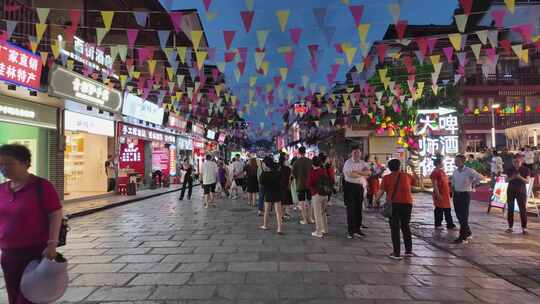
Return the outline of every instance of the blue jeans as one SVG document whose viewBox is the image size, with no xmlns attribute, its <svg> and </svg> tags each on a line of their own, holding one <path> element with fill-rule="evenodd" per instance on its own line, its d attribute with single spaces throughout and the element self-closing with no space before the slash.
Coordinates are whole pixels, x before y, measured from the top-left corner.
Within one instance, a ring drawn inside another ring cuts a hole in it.
<svg viewBox="0 0 540 304">
<path fill-rule="evenodd" d="M 259 184 L 259 189 L 258 206 L 258 210 L 260 211 L 264 211 L 264 191 L 263 186 Z"/>
</svg>

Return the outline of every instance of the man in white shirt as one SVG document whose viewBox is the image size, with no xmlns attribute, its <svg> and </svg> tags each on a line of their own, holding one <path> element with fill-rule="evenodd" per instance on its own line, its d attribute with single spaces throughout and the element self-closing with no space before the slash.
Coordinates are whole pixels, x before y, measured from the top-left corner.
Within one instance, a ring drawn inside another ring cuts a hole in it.
<svg viewBox="0 0 540 304">
<path fill-rule="evenodd" d="M 535 153 L 531 148 L 530 146 L 526 146 L 525 148 L 524 155 L 524 162 L 525 166 L 529 169 L 530 172 L 533 172 L 533 167 L 535 160 Z"/>
<path fill-rule="evenodd" d="M 343 168 L 344 180 L 344 199 L 347 209 L 347 217 L 348 233 L 347 238 L 351 239 L 355 236 L 364 236 L 364 234 L 361 230 L 362 226 L 362 207 L 364 196 L 364 185 L 367 184 L 367 178 L 372 174 L 368 164 L 361 159 L 361 150 L 356 146 L 352 151 L 351 157 L 345 163 Z"/>
<path fill-rule="evenodd" d="M 455 157 L 455 164 L 457 168 L 453 173 L 451 181 L 452 182 L 453 196 L 453 201 L 455 212 L 460 224 L 460 230 L 459 237 L 453 242 L 456 244 L 467 243 L 472 237 L 472 233 L 468 223 L 470 202 L 470 193 L 475 185 L 479 184 L 482 178 L 480 174 L 473 169 L 465 167 L 465 155 L 459 155 Z"/>
<path fill-rule="evenodd" d="M 212 204 L 215 208 L 216 205 L 214 201 L 214 195 L 217 181 L 218 167 L 216 163 L 212 159 L 212 155 L 207 155 L 206 160 L 203 164 L 201 173 L 202 177 L 202 181 L 204 193 L 204 207 L 207 208 Z"/>
<path fill-rule="evenodd" d="M 232 198 L 234 199 L 238 199 L 239 195 L 239 189 L 243 189 L 244 179 L 244 170 L 245 166 L 243 162 L 242 162 L 240 158 L 240 154 L 236 154 L 235 159 L 231 165 L 234 182 L 235 186 L 231 188 Z"/>
</svg>

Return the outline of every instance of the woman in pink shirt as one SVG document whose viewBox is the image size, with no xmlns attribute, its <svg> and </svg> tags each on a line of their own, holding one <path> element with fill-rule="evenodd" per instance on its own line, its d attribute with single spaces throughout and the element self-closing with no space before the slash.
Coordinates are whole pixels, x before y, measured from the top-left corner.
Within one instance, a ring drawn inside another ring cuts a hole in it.
<svg viewBox="0 0 540 304">
<path fill-rule="evenodd" d="M 19 288 L 22 275 L 27 265 L 33 260 L 38 260 L 42 258 L 52 259 L 56 258 L 56 251 L 63 214 L 62 209 L 58 195 L 52 184 L 46 180 L 33 175 L 28 172 L 31 162 L 31 153 L 25 146 L 8 144 L 0 146 L 0 173 L 10 181 L 0 184 L 0 248 L 2 252 L 1 263 L 10 304 L 23 304 L 32 303 L 24 298 Z"/>
</svg>

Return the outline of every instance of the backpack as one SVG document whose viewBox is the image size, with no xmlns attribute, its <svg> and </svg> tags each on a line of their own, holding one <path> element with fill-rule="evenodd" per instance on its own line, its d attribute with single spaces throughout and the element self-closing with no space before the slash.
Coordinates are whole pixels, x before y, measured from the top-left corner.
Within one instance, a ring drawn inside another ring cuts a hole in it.
<svg viewBox="0 0 540 304">
<path fill-rule="evenodd" d="M 326 173 L 322 175 L 321 175 L 318 180 L 316 184 L 316 190 L 319 195 L 323 196 L 327 196 L 332 194 L 333 190 L 333 184 L 331 180 L 327 174 Z"/>
</svg>

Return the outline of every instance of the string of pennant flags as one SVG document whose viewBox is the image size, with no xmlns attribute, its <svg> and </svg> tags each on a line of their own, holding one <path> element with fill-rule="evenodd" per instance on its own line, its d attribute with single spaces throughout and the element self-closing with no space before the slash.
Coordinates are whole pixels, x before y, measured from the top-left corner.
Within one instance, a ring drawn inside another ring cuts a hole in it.
<svg viewBox="0 0 540 304">
<path fill-rule="evenodd" d="M 435 95 L 438 90 L 438 84 L 444 57 L 449 64 L 456 58 L 463 69 L 459 70 L 454 79 L 454 85 L 464 75 L 467 58 L 472 54 L 481 65 L 485 75 L 497 64 L 499 50 L 509 51 L 526 64 L 529 59 L 529 49 L 523 46 L 533 44 L 539 48 L 539 37 L 532 37 L 532 24 L 504 28 L 505 10 L 493 11 L 492 16 L 497 29 L 475 31 L 480 43 L 469 45 L 470 51 L 465 49 L 469 33 L 465 33 L 468 16 L 483 12 L 471 12 L 472 0 L 459 0 L 464 12 L 454 16 L 458 32 L 446 35 L 438 35 L 409 39 L 404 37 L 408 22 L 400 19 L 399 4 L 390 4 L 388 7 L 395 25 L 398 39 L 380 40 L 373 44 L 367 41 L 370 24 L 361 23 L 364 5 L 349 5 L 349 1 L 341 1 L 348 7 L 358 32 L 359 48 L 348 42 L 333 45 L 338 53 L 345 56 L 336 59 L 327 78 L 329 87 L 334 81 L 340 66 L 356 66 L 358 74 L 373 69 L 375 64 L 383 64 L 389 53 L 389 46 L 396 42 L 405 46 L 415 42 L 419 50 L 414 51 L 414 57 L 399 52 L 393 56 L 406 66 L 410 98 L 417 100 L 423 96 L 425 82 L 415 83 L 415 78 L 428 74 L 413 73 L 414 58 L 422 64 L 429 54 L 429 62 L 433 67 L 431 87 Z M 250 49 L 246 47 L 233 48 L 233 42 L 238 30 L 223 30 L 225 48 L 201 47 L 203 31 L 191 31 L 192 48 L 186 46 L 168 47 L 170 35 L 181 31 L 182 12 L 168 12 L 175 30 L 161 30 L 112 28 L 115 13 L 128 13 L 123 11 L 100 11 L 104 27 L 95 27 L 97 47 L 108 48 L 113 62 L 119 57 L 127 67 L 128 75 L 120 75 L 120 85 L 124 90 L 129 81 L 139 79 L 137 85 L 142 95 L 149 95 L 149 90 L 163 87 L 154 82 L 147 82 L 163 72 L 159 79 L 167 81 L 169 89 L 164 92 L 172 101 L 164 106 L 172 110 L 180 108 L 181 101 L 187 104 L 188 98 L 199 103 L 204 98 L 203 94 L 197 94 L 198 88 L 182 88 L 188 92 L 174 90 L 181 87 L 185 77 L 177 72 L 187 70 L 193 73 L 194 69 L 201 71 L 206 60 L 217 61 L 217 71 L 224 73 L 227 66 L 235 62 L 234 73 L 238 85 L 245 71 Z M 237 97 L 228 93 L 225 98 L 231 100 L 232 107 L 239 108 L 241 116 L 259 103 L 255 99 L 265 100 L 267 105 L 272 105 L 275 93 L 288 104 L 295 102 L 294 94 L 289 94 L 285 99 L 282 83 L 287 83 L 288 73 L 293 65 L 297 50 L 304 28 L 289 28 L 288 31 L 292 44 L 271 50 L 265 48 L 271 30 L 256 30 L 258 46 L 253 53 L 257 75 L 250 77 L 246 86 L 249 97 L 247 102 L 242 108 Z M 366 85 L 361 85 L 360 96 L 375 97 L 379 103 L 386 97 L 398 97 L 390 103 L 396 111 L 395 101 L 399 100 L 403 103 L 407 98 L 395 89 L 396 83 L 388 76 L 388 72 L 399 68 L 386 67 L 377 70 L 376 74 L 384 87 L 384 91 L 365 90 Z M 54 39 L 50 41 L 50 53 L 45 51 L 40 52 L 44 64 L 50 62 L 50 56 L 56 60 L 61 57 L 60 49 L 66 47 L 60 44 L 71 41 L 79 27 L 81 10 L 69 10 L 72 25 L 64 30 L 66 41 L 60 42 Z M 35 24 L 36 36 L 28 37 L 31 50 L 36 53 L 47 27 L 54 24 L 46 23 L 51 8 L 34 8 L 40 22 Z M 140 46 L 136 44 L 137 36 L 143 31 L 153 31 L 157 33 L 161 48 L 168 60 L 155 59 L 153 55 L 157 49 L 151 46 Z M 273 83 L 262 88 L 256 84 L 259 78 L 271 76 L 270 63 L 264 59 L 272 52 L 283 54 L 285 65 L 276 67 L 277 75 L 272 77 Z M 110 30 L 125 30 L 128 40 L 128 44 L 106 45 L 101 43 Z M 245 32 L 250 33 L 255 12 L 252 1 L 246 1 L 248 10 L 239 12 Z M 309 79 L 303 78 L 302 85 L 288 85 L 288 91 L 300 91 L 301 86 L 308 95 L 315 93 L 317 86 L 322 94 L 324 85 L 310 84 Z M 312 65 L 311 72 L 317 72 L 317 57 L 319 52 L 332 48 L 310 43 L 307 47 Z M 512 31 L 521 34 L 523 43 L 513 45 L 507 40 L 498 41 L 498 34 L 503 31 Z M 286 33 L 291 10 L 276 10 L 280 32 Z M 1 39 L 10 39 L 18 23 L 25 23 L 17 20 L 4 20 L 7 25 Z M 313 9 L 315 19 L 320 28 L 325 28 L 324 20 L 329 8 Z M 145 27 L 150 11 L 140 12 L 131 12 L 140 27 Z M 443 39 L 449 39 L 451 45 L 442 49 L 442 54 L 435 54 L 437 41 Z M 209 94 L 213 102 L 218 101 L 225 88 L 216 86 Z M 515 12 L 515 1 L 509 0 L 505 3 L 510 14 Z M 360 48 L 364 52 L 360 63 L 355 60 Z M 203 0 L 207 14 L 212 1 Z M 18 7 L 6 5 L 5 11 L 17 11 Z M 223 61 L 216 60 L 217 52 L 223 52 Z M 141 72 L 145 68 L 151 77 L 145 78 Z M 158 64 L 170 64 L 157 72 Z M 483 49 L 488 61 L 480 58 Z M 377 55 L 370 54 L 371 49 L 376 49 Z M 394 79 L 403 76 L 390 73 Z M 67 58 L 65 65 L 73 65 Z M 195 58 L 194 67 L 191 61 L 193 54 Z M 305 67 L 301 73 L 311 71 Z M 181 67 L 179 63 L 185 64 L 187 68 Z M 214 107 L 210 103 L 208 112 Z M 355 97 L 353 103 L 360 103 Z M 282 112 L 290 109 L 283 107 Z M 269 108 L 269 115 L 274 112 Z M 128 55 L 128 49 L 133 53 Z M 196 86 L 202 86 L 200 81 Z"/>
</svg>

